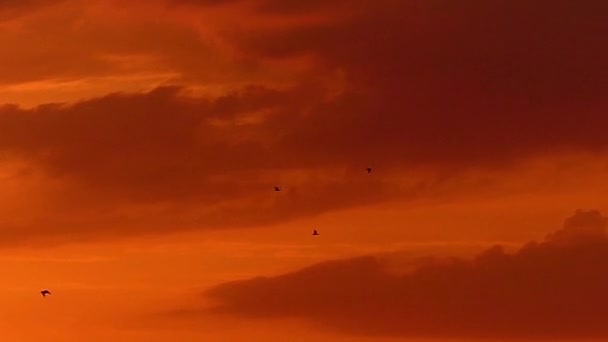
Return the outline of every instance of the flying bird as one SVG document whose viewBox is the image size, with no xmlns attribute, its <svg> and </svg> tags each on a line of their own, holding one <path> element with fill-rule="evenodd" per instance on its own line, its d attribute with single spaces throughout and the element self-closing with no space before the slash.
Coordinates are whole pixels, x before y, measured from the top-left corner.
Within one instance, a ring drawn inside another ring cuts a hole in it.
<svg viewBox="0 0 608 342">
<path fill-rule="evenodd" d="M 277 186 L 275 186 L 274 189 L 274 191 L 281 191 L 281 188 Z"/>
<path fill-rule="evenodd" d="M 51 295 L 51 292 L 48 290 L 43 290 L 40 292 L 43 297 L 46 297 L 46 295 Z"/>
<path fill-rule="evenodd" d="M 313 231 L 312 235 L 314 236 L 321 235 L 316 231 L 318 230 L 313 230 Z"/>
<path fill-rule="evenodd" d="M 366 169 L 368 173 L 371 173 L 372 170 L 373 169 L 369 167 Z"/>
</svg>

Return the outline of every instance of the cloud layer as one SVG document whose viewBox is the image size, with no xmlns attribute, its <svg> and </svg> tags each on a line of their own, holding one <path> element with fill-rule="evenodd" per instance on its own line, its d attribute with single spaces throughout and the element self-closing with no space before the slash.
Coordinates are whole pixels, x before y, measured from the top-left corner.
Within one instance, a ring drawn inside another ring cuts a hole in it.
<svg viewBox="0 0 608 342">
<path fill-rule="evenodd" d="M 132 228 L 128 231 L 154 231 L 219 226 L 247 226 L 273 223 L 359 205 L 414 198 L 463 170 L 510 165 L 522 159 L 565 151 L 604 151 L 608 142 L 604 129 L 608 104 L 602 90 L 606 88 L 608 51 L 603 41 L 607 32 L 604 1 L 536 1 L 532 3 L 468 0 L 455 5 L 450 1 L 279 1 L 271 0 L 191 1 L 166 0 L 161 2 L 134 2 L 114 12 L 113 1 L 56 3 L 51 6 L 42 0 L 2 5 L 0 11 L 18 11 L 31 15 L 2 21 L 6 28 L 0 36 L 9 53 L 0 54 L 0 84 L 20 85 L 41 82 L 52 91 L 53 79 L 78 83 L 98 77 L 115 78 L 116 88 L 127 78 L 171 74 L 179 86 L 164 86 L 138 93 L 119 92 L 63 104 L 53 104 L 27 109 L 11 106 L 0 107 L 0 149 L 6 162 L 26 165 L 10 179 L 23 188 L 37 188 L 32 175 L 46 179 L 38 192 L 18 195 L 38 199 L 40 207 L 23 204 L 20 214 L 34 210 L 37 222 L 2 222 L 4 232 L 55 230 L 39 226 L 68 227 L 70 231 L 93 231 L 99 222 Z M 268 197 L 266 190 L 279 183 L 289 188 L 285 197 Z M 362 180 L 360 172 L 369 165 L 383 172 Z M 72 217 L 58 218 L 68 209 Z M 223 85 L 212 92 L 200 90 Z"/>
<path fill-rule="evenodd" d="M 539 243 L 533 242 L 526 245 L 514 254 L 505 253 L 500 246 L 492 247 L 472 260 L 455 260 L 427 262 L 411 273 L 398 275 L 386 271 L 381 258 L 367 257 L 321 263 L 299 271 L 281 276 L 226 283 L 210 290 L 205 294 L 216 303 L 212 311 L 260 318 L 269 317 L 297 317 L 311 320 L 324 327 L 356 334 L 375 335 L 439 337 L 546 338 L 585 337 L 607 337 L 608 331 L 604 323 L 608 315 L 607 277 L 608 243 L 606 232 L 606 218 L 596 211 L 580 211 L 565 221 L 563 228 Z"/>
</svg>

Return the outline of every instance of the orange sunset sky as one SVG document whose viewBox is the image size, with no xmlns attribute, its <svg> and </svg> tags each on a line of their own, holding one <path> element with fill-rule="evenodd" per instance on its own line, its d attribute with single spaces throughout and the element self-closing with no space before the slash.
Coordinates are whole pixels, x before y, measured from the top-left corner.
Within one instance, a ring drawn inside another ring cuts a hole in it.
<svg viewBox="0 0 608 342">
<path fill-rule="evenodd" d="M 126 341 L 406 342 L 469 341 L 608 340 L 608 34 L 608 1 L 600 0 L 12 0 L 0 2 L 0 342 Z M 53 294 L 43 299 L 40 290 L 49 288 Z"/>
</svg>

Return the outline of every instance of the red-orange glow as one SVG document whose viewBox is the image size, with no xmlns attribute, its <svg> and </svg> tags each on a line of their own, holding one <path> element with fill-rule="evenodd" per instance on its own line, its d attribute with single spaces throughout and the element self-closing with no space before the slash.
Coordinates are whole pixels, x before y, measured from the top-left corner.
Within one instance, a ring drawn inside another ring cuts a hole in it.
<svg viewBox="0 0 608 342">
<path fill-rule="evenodd" d="M 607 110 L 608 51 L 605 1 L 381 0 L 89 0 L 0 1 L 0 263 L 3 269 L 0 314 L 1 341 L 265 341 L 391 341 L 395 338 L 416 341 L 484 337 L 501 340 L 567 337 L 606 339 L 604 277 L 605 236 L 602 217 L 608 213 Z M 544 275 L 556 285 L 539 288 Z M 43 299 L 38 293 L 48 287 L 53 294 Z M 431 262 L 457 256 L 456 263 Z M 320 297 L 304 298 L 310 288 Z M 567 310 L 556 301 L 558 297 L 571 306 Z M 544 237 L 563 228 L 556 239 Z"/>
</svg>

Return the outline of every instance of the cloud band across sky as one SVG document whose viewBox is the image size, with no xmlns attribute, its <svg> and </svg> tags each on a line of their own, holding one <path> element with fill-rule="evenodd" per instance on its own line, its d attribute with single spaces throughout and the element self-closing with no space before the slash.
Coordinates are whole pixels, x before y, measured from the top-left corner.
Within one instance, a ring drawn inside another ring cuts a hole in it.
<svg viewBox="0 0 608 342">
<path fill-rule="evenodd" d="M 451 259 L 426 262 L 413 272 L 403 275 L 387 272 L 381 259 L 371 256 L 323 263 L 280 276 L 225 283 L 210 290 L 205 294 L 215 303 L 212 312 L 258 318 L 291 317 L 308 319 L 325 328 L 356 334 L 386 336 L 450 338 L 596 338 L 608 336 L 608 330 L 604 323 L 608 315 L 608 301 L 605 290 L 608 285 L 607 269 L 608 241 L 606 234 L 606 218 L 596 211 L 578 211 L 575 215 L 566 220 L 562 229 L 550 235 L 542 243 L 531 242 L 513 254 L 507 253 L 499 246 L 488 249 L 472 260 Z"/>
<path fill-rule="evenodd" d="M 68 84 L 80 89 L 62 103 L 23 107 L 8 105 L 0 108 L 0 140 L 5 188 L 24 189 L 19 196 L 40 204 L 23 203 L 15 212 L 35 212 L 31 218 L 2 222 L 6 236 L 41 230 L 50 233 L 64 226 L 75 232 L 94 231 L 102 226 L 126 226 L 130 232 L 158 231 L 213 226 L 252 226 L 270 224 L 355 206 L 414 198 L 462 170 L 512 166 L 521 160 L 569 151 L 585 153 L 603 152 L 608 144 L 605 91 L 608 80 L 605 1 L 543 1 L 527 2 L 466 0 L 457 5 L 447 0 L 415 1 L 294 1 L 254 0 L 129 2 L 115 11 L 115 1 L 11 2 L 0 6 L 2 28 L 0 43 L 6 47 L 0 55 L 0 89 L 30 93 L 29 104 Z M 266 197 L 266 191 L 278 183 L 291 189 L 281 201 Z M 356 172 L 370 166 L 384 171 L 363 184 Z M 150 82 L 137 91 L 122 85 L 125 77 Z M 82 90 L 103 78 L 103 89 Z M 5 195 L 1 202 L 17 203 L 12 196 Z M 165 76 L 171 85 L 158 86 Z"/>
</svg>

